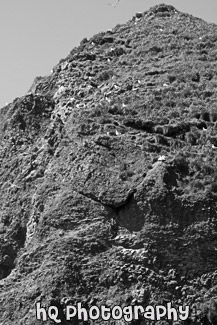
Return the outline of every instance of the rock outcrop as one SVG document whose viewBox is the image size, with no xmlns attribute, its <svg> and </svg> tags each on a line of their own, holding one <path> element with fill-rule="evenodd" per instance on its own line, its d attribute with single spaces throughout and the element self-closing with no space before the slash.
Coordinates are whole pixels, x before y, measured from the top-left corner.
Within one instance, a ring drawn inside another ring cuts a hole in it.
<svg viewBox="0 0 217 325">
<path fill-rule="evenodd" d="M 75 320 L 71 322 L 65 320 L 64 311 L 67 305 L 81 302 L 88 308 L 93 305 L 119 306 L 138 305 L 163 305 L 171 301 L 175 305 L 190 305 L 190 316 L 184 323 L 205 325 L 216 324 L 217 314 L 217 180 L 216 158 L 217 152 L 217 90 L 217 26 L 178 11 L 174 7 L 162 4 L 154 7 L 143 13 L 137 13 L 128 23 L 81 41 L 80 45 L 56 65 L 49 76 L 36 78 L 28 93 L 0 110 L 0 173 L 1 201 L 0 224 L 0 325 L 43 324 L 35 316 L 35 304 L 39 302 L 46 307 L 52 305 L 58 307 L 61 324 L 80 324 Z M 99 321 L 95 324 L 125 324 L 124 320 Z M 130 324 L 145 324 L 142 318 Z M 169 320 L 164 319 L 163 323 L 172 324 Z M 46 324 L 53 324 L 52 320 L 47 320 Z"/>
</svg>

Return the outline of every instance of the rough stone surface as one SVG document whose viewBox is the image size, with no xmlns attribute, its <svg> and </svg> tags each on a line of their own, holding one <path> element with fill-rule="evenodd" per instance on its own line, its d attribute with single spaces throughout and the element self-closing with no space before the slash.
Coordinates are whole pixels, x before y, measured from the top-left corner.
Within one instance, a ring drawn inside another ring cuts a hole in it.
<svg viewBox="0 0 217 325">
<path fill-rule="evenodd" d="M 186 304 L 191 305 L 191 314 L 186 324 L 217 325 L 217 174 L 216 164 L 217 146 L 217 72 L 217 26 L 178 11 L 171 6 L 159 5 L 144 13 L 138 13 L 126 24 L 83 40 L 78 48 L 74 48 L 69 55 L 55 66 L 49 76 L 36 78 L 28 93 L 0 110 L 0 184 L 1 188 L 0 237 L 0 325 L 43 324 L 35 319 L 35 303 L 40 301 L 43 306 L 58 305 L 62 324 L 73 324 L 64 320 L 63 310 L 66 304 L 80 302 L 89 307 L 94 304 L 101 304 L 126 306 L 130 304 L 153 305 L 171 302 L 176 306 Z M 107 324 L 126 324 L 121 320 L 108 322 Z M 141 324 L 148 323 L 141 319 L 131 324 Z M 161 324 L 172 324 L 165 319 Z M 107 323 L 100 320 L 95 324 Z"/>
</svg>

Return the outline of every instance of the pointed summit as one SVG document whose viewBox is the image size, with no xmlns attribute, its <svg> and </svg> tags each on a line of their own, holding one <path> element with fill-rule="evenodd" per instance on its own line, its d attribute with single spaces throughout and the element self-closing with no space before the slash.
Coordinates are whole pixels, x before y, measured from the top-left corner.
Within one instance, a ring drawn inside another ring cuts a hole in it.
<svg viewBox="0 0 217 325">
<path fill-rule="evenodd" d="M 85 39 L 54 67 L 49 76 L 37 77 L 28 93 L 0 110 L 0 277 L 0 324 L 40 324 L 35 318 L 35 305 L 40 302 L 42 308 L 38 312 L 48 323 L 47 310 L 50 305 L 56 306 L 61 324 L 79 324 L 77 317 L 67 320 L 66 307 L 75 308 L 80 301 L 87 312 L 94 309 L 94 325 L 104 324 L 100 317 L 96 320 L 95 314 L 102 304 L 107 307 L 159 305 L 172 301 L 175 309 L 188 304 L 192 311 L 197 307 L 197 315 L 192 313 L 186 321 L 191 324 L 203 325 L 215 318 L 215 301 L 209 302 L 215 293 L 217 265 L 216 253 L 217 233 L 217 170 L 216 166 L 217 122 L 217 26 L 178 11 L 173 6 L 162 4 L 153 7 L 145 13 L 138 13 L 127 23 Z M 122 316 L 121 320 L 109 320 L 107 324 L 129 324 Z M 140 318 L 135 324 L 144 324 L 144 319 Z M 49 314 L 54 316 L 54 308 Z M 114 319 L 118 313 L 113 312 Z"/>
<path fill-rule="evenodd" d="M 158 13 L 165 13 L 174 12 L 178 12 L 172 5 L 168 5 L 163 3 L 158 5 L 157 5 L 150 8 L 150 11 L 154 12 L 155 14 Z"/>
</svg>

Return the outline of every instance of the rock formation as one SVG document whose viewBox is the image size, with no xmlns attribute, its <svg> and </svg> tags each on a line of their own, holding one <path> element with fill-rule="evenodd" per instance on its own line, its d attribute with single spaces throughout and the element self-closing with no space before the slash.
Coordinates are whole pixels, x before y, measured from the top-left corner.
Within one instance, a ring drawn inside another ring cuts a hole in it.
<svg viewBox="0 0 217 325">
<path fill-rule="evenodd" d="M 175 323 L 216 325 L 217 277 L 217 101 L 217 26 L 178 11 L 171 6 L 161 4 L 143 13 L 138 13 L 127 23 L 84 40 L 56 65 L 49 76 L 36 78 L 28 93 L 0 110 L 0 184 L 1 188 L 0 241 L 0 325 L 54 324 L 53 320 L 36 320 L 35 304 L 40 302 L 43 307 L 57 306 L 62 324 L 83 324 L 77 320 L 67 321 L 64 315 L 66 306 L 80 302 L 87 308 L 93 306 L 163 305 L 172 302 L 174 306 L 190 305 L 190 314 L 188 320 Z M 104 321 L 98 319 L 95 324 L 125 324 L 124 319 Z M 127 324 L 145 324 L 150 322 L 141 318 Z M 172 324 L 168 319 L 153 323 Z M 94 324 L 90 319 L 85 324 Z"/>
</svg>

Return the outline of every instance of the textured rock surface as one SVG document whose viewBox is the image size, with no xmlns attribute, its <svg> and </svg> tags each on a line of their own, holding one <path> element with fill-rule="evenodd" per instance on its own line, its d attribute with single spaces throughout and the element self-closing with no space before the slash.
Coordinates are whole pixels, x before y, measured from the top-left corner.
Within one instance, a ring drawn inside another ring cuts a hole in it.
<svg viewBox="0 0 217 325">
<path fill-rule="evenodd" d="M 138 13 L 127 24 L 116 26 L 113 30 L 96 35 L 90 40 L 84 39 L 81 44 L 55 66 L 50 76 L 36 78 L 28 93 L 0 110 L 0 184 L 1 188 L 0 235 L 0 324 L 41 324 L 35 317 L 35 303 L 39 301 L 45 306 L 52 304 L 64 308 L 67 301 L 73 303 L 82 301 L 88 307 L 92 303 L 125 306 L 129 304 L 152 305 L 171 302 L 175 305 L 190 304 L 191 312 L 188 324 L 216 324 L 217 274 L 217 221 L 216 217 L 217 179 L 216 159 L 217 151 L 216 123 L 217 119 L 217 69 L 217 26 L 179 12 L 171 6 L 159 5 L 142 14 Z M 121 319 L 112 324 L 124 324 Z M 131 324 L 144 324 L 144 321 L 138 321 Z M 61 324 L 69 324 L 63 318 Z"/>
</svg>

